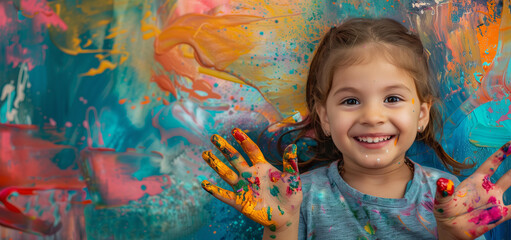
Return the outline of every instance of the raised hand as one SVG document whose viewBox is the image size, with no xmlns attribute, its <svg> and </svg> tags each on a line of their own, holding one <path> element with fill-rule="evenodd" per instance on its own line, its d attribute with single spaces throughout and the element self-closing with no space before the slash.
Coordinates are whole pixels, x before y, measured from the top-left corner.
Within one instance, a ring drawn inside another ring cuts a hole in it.
<svg viewBox="0 0 511 240">
<path fill-rule="evenodd" d="M 283 173 L 267 162 L 257 145 L 240 129 L 234 128 L 231 133 L 250 158 L 253 166 L 249 166 L 241 154 L 224 139 L 216 134 L 211 137 L 212 142 L 239 173 L 238 175 L 209 151 L 203 152 L 202 157 L 220 176 L 224 180 L 233 187 L 233 191 L 226 190 L 212 184 L 205 179 L 202 183 L 202 187 L 218 199 L 228 204 L 248 217 L 273 231 L 288 227 L 292 224 L 298 225 L 298 222 L 290 221 L 299 215 L 299 209 L 302 199 L 301 181 L 298 172 L 296 150 L 296 145 L 289 145 L 285 150 L 283 162 Z"/>
<path fill-rule="evenodd" d="M 437 182 L 437 194 L 435 200 L 434 212 L 437 224 L 439 239 L 473 239 L 481 235 L 505 221 L 511 218 L 510 206 L 503 205 L 503 194 L 511 185 L 511 170 L 505 173 L 495 184 L 491 182 L 490 178 L 502 162 L 511 155 L 511 141 L 503 146 L 491 156 L 468 178 L 464 181 L 455 189 L 451 180 L 440 178 Z"/>
</svg>

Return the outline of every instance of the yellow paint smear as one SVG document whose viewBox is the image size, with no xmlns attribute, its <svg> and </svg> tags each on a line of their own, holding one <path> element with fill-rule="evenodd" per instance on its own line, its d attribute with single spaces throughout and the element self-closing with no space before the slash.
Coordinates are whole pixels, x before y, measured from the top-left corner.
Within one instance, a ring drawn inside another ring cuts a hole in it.
<svg viewBox="0 0 511 240">
<path fill-rule="evenodd" d="M 223 179 L 230 183 L 234 183 L 238 178 L 237 174 L 233 171 L 226 165 L 222 162 L 213 154 L 209 151 L 205 151 L 204 153 L 203 151 L 202 157 L 208 164 L 211 168 L 215 170 Z"/>
<path fill-rule="evenodd" d="M 142 37 L 145 40 L 157 36 L 161 33 L 161 31 L 155 24 L 147 23 L 146 20 L 147 19 L 152 15 L 152 12 L 151 11 L 147 11 L 145 14 L 144 18 L 141 21 L 141 32 L 143 32 L 144 33 Z"/>
<path fill-rule="evenodd" d="M 199 73 L 200 73 L 216 77 L 217 78 L 229 81 L 240 84 L 245 84 L 244 82 L 237 78 L 227 73 L 219 71 L 212 69 L 207 68 L 200 66 L 198 68 Z"/>
<path fill-rule="evenodd" d="M 127 30 L 123 30 L 119 31 L 116 31 L 111 33 L 107 36 L 104 38 L 108 39 L 111 39 L 115 37 L 120 34 L 123 34 L 127 32 Z"/>
<path fill-rule="evenodd" d="M 95 69 L 96 68 L 91 68 L 88 72 L 81 75 L 82 76 L 92 76 L 97 75 L 102 73 L 107 69 L 108 69 L 112 70 L 116 68 L 117 64 L 111 63 L 110 61 L 106 60 L 102 60 L 100 63 L 99 67 Z"/>
<path fill-rule="evenodd" d="M 263 208 L 258 210 L 254 210 L 257 204 L 253 195 L 251 191 L 247 191 L 249 192 L 245 192 L 242 194 L 237 194 L 236 197 L 236 204 L 240 206 L 242 206 L 241 211 L 242 213 L 255 221 L 260 224 L 264 226 L 269 226 L 276 223 L 272 220 L 268 220 L 268 212 L 267 208 Z M 271 214 L 273 213 L 273 209 L 271 207 L 269 213 Z"/>
</svg>

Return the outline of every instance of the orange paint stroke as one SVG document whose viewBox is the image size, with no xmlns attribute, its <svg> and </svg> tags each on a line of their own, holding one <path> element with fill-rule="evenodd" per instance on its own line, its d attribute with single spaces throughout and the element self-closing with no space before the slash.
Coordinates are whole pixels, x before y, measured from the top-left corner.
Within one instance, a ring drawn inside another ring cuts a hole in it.
<svg viewBox="0 0 511 240">
<path fill-rule="evenodd" d="M 188 14 L 176 19 L 170 23 L 157 38 L 155 42 L 155 51 L 157 55 L 164 54 L 174 47 L 179 44 L 189 44 L 195 51 L 195 56 L 198 62 L 207 67 L 212 67 L 219 70 L 223 70 L 242 55 L 246 54 L 255 46 L 250 40 L 250 33 L 241 29 L 240 25 L 248 24 L 263 20 L 265 18 L 246 15 L 234 15 L 212 16 L 197 14 Z"/>
<path fill-rule="evenodd" d="M 467 193 L 468 192 L 464 192 L 463 195 L 460 191 L 457 195 L 459 197 L 465 197 Z"/>
<path fill-rule="evenodd" d="M 148 96 L 144 96 L 144 98 L 145 100 L 140 103 L 140 104 L 144 105 L 150 103 L 151 102 L 149 97 Z"/>
<path fill-rule="evenodd" d="M 426 227 L 423 222 L 426 222 L 427 224 L 431 224 L 426 220 L 418 213 L 417 212 L 417 217 L 422 226 L 430 233 L 431 233 L 434 237 L 435 233 Z"/>
<path fill-rule="evenodd" d="M 409 232 L 410 230 L 402 220 L 400 217 L 400 215 L 397 215 L 397 216 L 400 221 L 405 227 Z"/>
<path fill-rule="evenodd" d="M 167 72 L 174 72 L 179 75 L 187 77 L 192 81 L 196 81 L 201 73 L 206 74 L 228 81 L 239 83 L 250 86 L 256 89 L 267 102 L 272 103 L 261 90 L 241 76 L 225 69 L 231 64 L 242 56 L 248 53 L 255 47 L 258 40 L 251 31 L 247 31 L 240 26 L 267 19 L 258 16 L 236 15 L 212 16 L 197 14 L 187 14 L 171 21 L 158 36 L 155 41 L 155 58 L 163 67 Z M 279 113 L 272 104 L 273 113 Z"/>
<path fill-rule="evenodd" d="M 170 92 L 173 96 L 177 98 L 177 92 L 175 87 L 173 83 L 167 75 L 162 73 L 158 74 L 157 74 L 153 72 L 152 71 L 151 82 L 155 82 L 159 87 L 162 90 Z"/>
<path fill-rule="evenodd" d="M 121 99 L 120 101 L 119 99 L 119 104 L 121 104 L 121 105 L 125 103 L 127 100 L 128 99 Z"/>
</svg>

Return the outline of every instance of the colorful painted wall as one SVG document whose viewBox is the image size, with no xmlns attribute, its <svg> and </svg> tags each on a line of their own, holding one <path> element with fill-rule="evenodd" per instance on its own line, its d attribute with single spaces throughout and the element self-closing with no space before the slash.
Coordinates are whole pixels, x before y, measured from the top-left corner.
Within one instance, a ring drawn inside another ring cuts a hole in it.
<svg viewBox="0 0 511 240">
<path fill-rule="evenodd" d="M 262 229 L 201 189 L 199 179 L 205 178 L 227 187 L 200 157 L 201 152 L 213 148 L 208 137 L 216 132 L 232 141 L 229 132 L 235 126 L 245 130 L 254 139 L 269 123 L 306 114 L 304 88 L 307 71 L 315 47 L 326 30 L 349 16 L 388 17 L 396 19 L 420 35 L 431 55 L 431 61 L 440 84 L 440 96 L 445 105 L 443 115 L 446 120 L 443 145 L 455 159 L 481 162 L 511 137 L 511 64 L 511 8 L 509 0 L 375 0 L 371 1 L 281 0 L 99 0 L 77 1 L 55 0 L 0 0 L 0 166 L 0 239 L 204 239 L 250 239 L 260 237 Z M 416 145 L 410 152 L 417 162 L 441 168 L 431 153 Z M 486 235 L 489 240 L 511 235 L 508 222 Z M 511 166 L 505 161 L 495 176 L 499 177 Z M 275 131 L 271 128 L 265 136 L 269 138 Z M 509 190 L 504 199 L 509 204 L 510 195 Z"/>
</svg>

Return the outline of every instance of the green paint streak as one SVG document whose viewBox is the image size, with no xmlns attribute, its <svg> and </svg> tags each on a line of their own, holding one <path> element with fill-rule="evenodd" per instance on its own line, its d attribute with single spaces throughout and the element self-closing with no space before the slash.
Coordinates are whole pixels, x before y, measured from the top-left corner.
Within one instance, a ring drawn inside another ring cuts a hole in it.
<svg viewBox="0 0 511 240">
<path fill-rule="evenodd" d="M 280 211 L 281 215 L 284 215 L 284 211 L 282 210 L 281 209 L 279 204 L 278 209 Z"/>
<path fill-rule="evenodd" d="M 267 207 L 268 220 L 271 221 L 272 216 L 271 212 L 271 208 L 269 207 Z"/>
<path fill-rule="evenodd" d="M 290 181 L 290 186 L 293 190 L 294 189 L 298 188 L 299 184 L 299 182 L 296 177 L 292 176 L 291 178 L 290 176 L 291 183 Z"/>
<path fill-rule="evenodd" d="M 234 190 L 235 188 L 237 192 L 239 189 L 243 189 L 244 191 L 248 191 L 248 186 L 249 182 L 247 180 L 243 179 L 242 179 L 234 186 Z M 239 193 L 238 191 L 237 193 Z"/>
<path fill-rule="evenodd" d="M 270 238 L 275 239 L 277 237 L 275 235 L 271 235 Z"/>
<path fill-rule="evenodd" d="M 292 226 L 290 225 L 294 223 L 291 222 L 287 222 L 286 225 L 286 226 L 290 227 L 288 226 Z"/>
<path fill-rule="evenodd" d="M 280 191 L 279 191 L 278 187 L 274 185 L 273 188 L 270 189 L 270 191 L 271 195 L 277 197 Z"/>
<path fill-rule="evenodd" d="M 441 213 L 445 212 L 444 211 L 443 209 L 438 209 L 437 211 Z"/>
<path fill-rule="evenodd" d="M 244 178 L 248 178 L 252 177 L 252 174 L 249 172 L 244 172 L 240 175 Z"/>
</svg>

